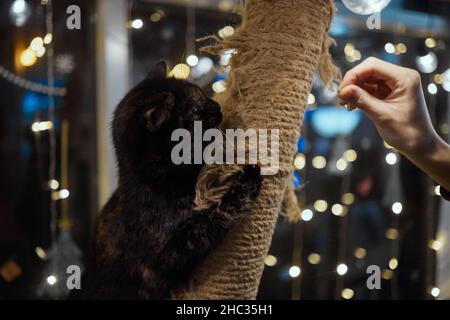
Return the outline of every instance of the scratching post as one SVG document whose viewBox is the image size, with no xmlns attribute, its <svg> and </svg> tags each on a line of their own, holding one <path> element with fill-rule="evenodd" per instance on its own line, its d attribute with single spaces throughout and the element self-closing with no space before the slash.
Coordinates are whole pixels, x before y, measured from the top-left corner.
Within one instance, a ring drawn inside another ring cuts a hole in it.
<svg viewBox="0 0 450 320">
<path fill-rule="evenodd" d="M 250 215 L 240 225 L 230 232 L 222 243 L 194 273 L 189 286 L 185 291 L 174 293 L 173 297 L 180 299 L 255 299 L 264 264 L 264 259 L 269 249 L 274 228 L 289 178 L 292 173 L 292 163 L 314 73 L 318 68 L 323 80 L 329 83 L 339 75 L 338 71 L 333 65 L 327 49 L 332 42 L 326 35 L 335 9 L 331 0 L 248 0 L 245 4 L 242 24 L 233 35 L 222 40 L 217 45 L 204 48 L 207 52 L 217 54 L 229 49 L 235 49 L 236 53 L 231 60 L 231 70 L 227 84 L 227 90 L 216 98 L 221 104 L 225 117 L 224 128 L 280 129 L 279 150 L 280 169 L 277 175 L 264 177 L 263 186 Z M 207 207 L 216 202 L 223 196 L 229 186 L 224 184 L 225 178 L 240 168 L 236 165 L 211 165 L 203 168 L 198 181 L 196 203 L 199 208 Z"/>
</svg>

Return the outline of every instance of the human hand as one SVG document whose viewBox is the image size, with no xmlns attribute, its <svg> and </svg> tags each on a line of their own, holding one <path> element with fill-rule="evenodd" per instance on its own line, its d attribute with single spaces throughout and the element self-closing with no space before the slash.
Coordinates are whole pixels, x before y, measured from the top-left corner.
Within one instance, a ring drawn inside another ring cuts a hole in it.
<svg viewBox="0 0 450 320">
<path fill-rule="evenodd" d="M 375 58 L 369 58 L 346 73 L 338 91 L 341 105 L 347 104 L 349 110 L 360 108 L 371 118 L 378 131 L 385 141 L 396 149 L 448 190 L 450 190 L 450 146 L 443 140 L 439 136 L 433 127 L 427 109 L 422 89 L 420 75 L 417 71 L 391 64 Z"/>
<path fill-rule="evenodd" d="M 339 96 L 342 104 L 347 104 L 349 109 L 359 108 L 367 113 L 386 142 L 407 156 L 430 151 L 438 137 L 432 125 L 427 109 L 422 89 L 420 75 L 417 71 L 399 66 L 374 58 L 369 58 L 346 73 L 339 89 Z"/>
</svg>

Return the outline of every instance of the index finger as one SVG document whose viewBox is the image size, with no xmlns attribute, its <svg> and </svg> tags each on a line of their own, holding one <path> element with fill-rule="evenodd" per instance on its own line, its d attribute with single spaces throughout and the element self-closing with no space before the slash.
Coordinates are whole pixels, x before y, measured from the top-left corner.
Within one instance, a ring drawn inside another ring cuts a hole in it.
<svg viewBox="0 0 450 320">
<path fill-rule="evenodd" d="M 352 84 L 358 85 L 363 83 L 369 80 L 384 80 L 391 88 L 391 84 L 395 83 L 401 78 L 400 74 L 399 69 L 403 69 L 398 66 L 384 61 L 376 58 L 371 57 L 363 61 L 363 62 L 347 72 L 344 77 L 338 89 L 340 89 Z"/>
</svg>

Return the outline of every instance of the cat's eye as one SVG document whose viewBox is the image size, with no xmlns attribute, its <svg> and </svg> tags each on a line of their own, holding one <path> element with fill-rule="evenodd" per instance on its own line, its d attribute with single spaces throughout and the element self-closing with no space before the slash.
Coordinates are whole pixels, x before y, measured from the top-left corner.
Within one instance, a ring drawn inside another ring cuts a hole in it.
<svg viewBox="0 0 450 320">
<path fill-rule="evenodd" d="M 192 109 L 192 112 L 195 113 L 199 113 L 200 112 L 200 108 L 198 106 L 194 106 Z"/>
</svg>

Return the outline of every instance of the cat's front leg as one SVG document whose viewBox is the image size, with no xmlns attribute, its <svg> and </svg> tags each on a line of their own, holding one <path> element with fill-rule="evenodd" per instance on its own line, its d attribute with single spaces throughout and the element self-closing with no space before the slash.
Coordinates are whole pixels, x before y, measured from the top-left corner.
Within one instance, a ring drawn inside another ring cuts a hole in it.
<svg viewBox="0 0 450 320">
<path fill-rule="evenodd" d="M 190 271 L 202 259 L 222 240 L 227 232 L 249 214 L 252 203 L 259 193 L 262 182 L 262 177 L 260 173 L 260 166 L 246 165 L 243 169 L 235 174 L 232 185 L 219 204 L 203 211 L 193 211 L 191 216 L 180 224 L 171 235 L 163 254 L 164 269 L 169 270 Z"/>
</svg>

